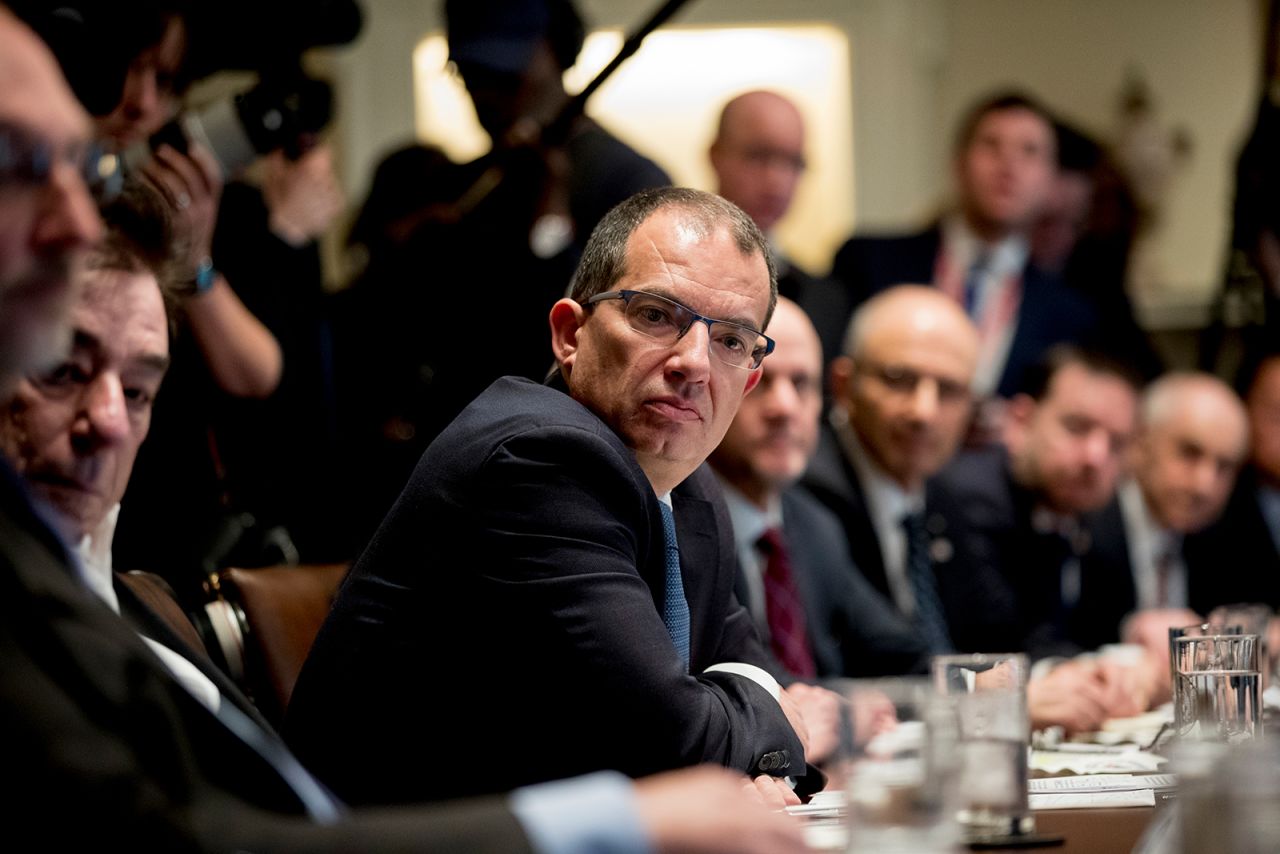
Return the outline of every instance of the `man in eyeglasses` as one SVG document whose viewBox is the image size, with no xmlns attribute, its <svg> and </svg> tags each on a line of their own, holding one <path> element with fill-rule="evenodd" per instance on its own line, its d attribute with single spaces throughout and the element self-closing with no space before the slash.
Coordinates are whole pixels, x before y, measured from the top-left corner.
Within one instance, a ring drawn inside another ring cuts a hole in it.
<svg viewBox="0 0 1280 854">
<path fill-rule="evenodd" d="M 8 380 L 47 366 L 60 356 L 69 342 L 66 309 L 74 295 L 70 271 L 78 256 L 96 240 L 102 228 L 82 172 L 91 140 L 89 119 L 65 84 L 53 60 L 34 37 L 24 31 L 7 40 L 0 58 L 0 396 L 12 390 Z M 1 25 L 16 32 L 23 28 L 0 6 Z"/>
<path fill-rule="evenodd" d="M 762 795 L 776 804 L 795 798 L 782 779 L 805 772 L 805 725 L 794 702 L 763 669 L 769 663 L 747 614 L 732 596 L 737 561 L 727 510 L 703 462 L 724 434 L 773 344 L 763 335 L 777 295 L 765 238 L 745 214 L 717 196 L 688 189 L 668 188 L 640 193 L 611 211 L 592 234 L 568 297 L 549 312 L 556 371 L 546 385 L 505 377 L 482 394 L 428 448 L 404 492 L 352 571 L 297 683 L 285 727 L 286 739 L 345 797 L 362 802 L 494 791 L 589 769 L 614 768 L 631 775 L 711 761 L 754 775 Z M 477 347 L 503 347 L 486 336 L 486 312 L 500 310 L 478 292 L 471 324 Z"/>
<path fill-rule="evenodd" d="M 833 405 L 805 479 L 806 486 L 842 520 L 852 560 L 872 585 L 914 623 L 930 653 L 989 650 L 993 641 L 984 635 L 987 621 L 1009 610 L 1011 603 L 995 577 L 978 584 L 934 571 L 946 533 L 925 511 L 925 482 L 952 458 L 965 432 L 973 408 L 970 390 L 978 355 L 978 335 L 971 321 L 953 300 L 932 287 L 903 285 L 869 299 L 855 315 L 849 327 L 843 355 L 830 364 Z M 984 598 L 981 621 L 972 606 L 974 595 Z"/>
</svg>

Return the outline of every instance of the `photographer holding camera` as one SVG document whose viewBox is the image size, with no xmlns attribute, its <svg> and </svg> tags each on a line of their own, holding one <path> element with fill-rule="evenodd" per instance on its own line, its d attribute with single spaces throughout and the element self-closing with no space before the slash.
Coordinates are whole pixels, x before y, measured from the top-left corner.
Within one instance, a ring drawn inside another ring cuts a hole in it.
<svg viewBox="0 0 1280 854">
<path fill-rule="evenodd" d="M 297 557 L 287 535 L 275 534 L 278 545 L 268 550 L 254 515 L 274 524 L 275 508 L 259 508 L 276 494 L 261 484 L 289 482 L 289 472 L 271 468 L 273 430 L 303 393 L 319 398 L 324 378 L 295 378 L 290 402 L 264 401 L 280 390 L 288 346 L 310 347 L 308 353 L 287 352 L 294 371 L 325 371 L 324 359 L 314 356 L 319 333 L 320 266 L 315 240 L 344 205 L 326 148 L 317 145 L 314 133 L 329 119 L 328 86 L 303 78 L 295 62 L 253 90 L 196 112 L 179 113 L 185 91 L 192 81 L 224 67 L 243 67 L 247 38 L 234 45 L 214 25 L 211 11 L 190 0 L 141 0 L 127 4 L 80 0 L 51 4 L 34 0 L 16 8 L 51 45 L 76 93 L 92 115 L 96 132 L 126 170 L 142 175 L 168 203 L 189 287 L 183 295 L 168 386 L 125 501 L 116 540 L 117 564 L 160 571 L 191 605 L 201 600 L 203 576 L 233 558 L 245 566 Z M 224 181 L 264 154 L 262 190 L 232 182 L 223 195 Z M 315 414 L 324 404 L 315 399 L 307 412 Z"/>
</svg>

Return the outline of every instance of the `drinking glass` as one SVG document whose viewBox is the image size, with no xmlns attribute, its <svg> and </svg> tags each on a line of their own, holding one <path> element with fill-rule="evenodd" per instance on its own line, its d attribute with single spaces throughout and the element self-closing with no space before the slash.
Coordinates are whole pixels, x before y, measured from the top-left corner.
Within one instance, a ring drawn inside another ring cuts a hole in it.
<svg viewBox="0 0 1280 854">
<path fill-rule="evenodd" d="M 1253 634 L 1219 634 L 1196 637 L 1181 637 L 1174 641 L 1176 672 L 1174 691 L 1175 729 L 1181 739 L 1221 740 L 1232 744 L 1261 736 L 1259 650 L 1259 637 Z"/>
<path fill-rule="evenodd" d="M 935 692 L 952 703 L 958 726 L 958 786 L 962 796 L 958 818 L 968 841 L 999 840 L 1035 834 L 1035 821 L 1029 807 L 1027 790 L 1029 729 L 1027 702 L 1028 661 L 1022 653 L 938 656 L 933 659 L 932 670 Z"/>
<path fill-rule="evenodd" d="M 939 854 L 956 850 L 960 834 L 956 822 L 955 721 L 951 708 L 933 693 L 926 677 L 872 680 L 844 680 L 833 686 L 846 698 L 841 760 L 835 772 L 844 778 L 848 810 L 848 851 L 894 854 Z"/>
<path fill-rule="evenodd" d="M 1176 641 L 1183 637 L 1200 637 L 1212 635 L 1238 635 L 1244 633 L 1243 627 L 1238 624 L 1212 620 L 1205 623 L 1187 626 L 1169 628 L 1169 644 L 1170 686 L 1176 684 L 1177 670 L 1177 652 Z"/>
</svg>

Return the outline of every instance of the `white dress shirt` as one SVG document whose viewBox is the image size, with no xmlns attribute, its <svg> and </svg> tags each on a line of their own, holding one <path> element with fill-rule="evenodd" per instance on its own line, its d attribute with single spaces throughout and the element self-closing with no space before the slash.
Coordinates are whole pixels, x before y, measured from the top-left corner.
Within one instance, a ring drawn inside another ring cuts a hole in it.
<svg viewBox="0 0 1280 854">
<path fill-rule="evenodd" d="M 727 481 L 720 479 L 734 529 L 736 548 L 745 584 L 749 592 L 749 602 L 744 603 L 748 608 L 763 640 L 767 643 L 770 637 L 768 626 L 764 588 L 764 578 L 767 562 L 758 545 L 760 537 L 770 528 L 781 530 L 783 524 L 780 501 L 776 496 L 771 500 L 767 509 L 763 510 L 744 496 Z"/>
<path fill-rule="evenodd" d="M 980 352 L 973 382 L 974 392 L 982 398 L 994 392 L 1002 375 L 1016 329 L 1021 298 L 1022 276 L 1029 252 L 1028 241 L 1021 235 L 1010 235 L 994 245 L 984 243 L 969 227 L 961 215 L 953 215 L 944 220 L 942 227 L 943 251 L 949 278 L 955 279 L 963 297 L 963 285 L 972 266 L 984 252 L 987 258 L 976 289 L 973 318 L 980 334 Z"/>
<path fill-rule="evenodd" d="M 106 515 L 98 528 L 86 534 L 76 546 L 75 553 L 78 558 L 80 575 L 86 586 L 116 613 L 120 613 L 118 598 L 115 592 L 111 548 L 120 507 L 117 503 Z M 217 711 L 222 701 L 222 696 L 217 686 L 183 655 L 140 633 L 142 639 L 181 685 L 199 701 L 212 711 Z"/>
<path fill-rule="evenodd" d="M 1126 535 L 1138 609 L 1165 607 L 1187 607 L 1188 602 L 1186 565 L 1181 556 L 1182 536 L 1159 525 L 1151 513 L 1138 483 L 1131 478 L 1118 488 L 1118 498 Z M 1166 602 L 1159 602 L 1158 563 L 1164 555 L 1170 555 Z"/>
<path fill-rule="evenodd" d="M 910 619 L 915 613 L 915 601 L 911 582 L 907 574 L 907 539 L 903 521 L 907 515 L 923 512 L 924 506 L 924 488 L 909 492 L 881 470 L 866 451 L 840 409 L 833 409 L 831 420 L 843 451 L 855 469 L 863 494 L 864 499 L 879 545 L 891 598 L 901 613 Z"/>
</svg>

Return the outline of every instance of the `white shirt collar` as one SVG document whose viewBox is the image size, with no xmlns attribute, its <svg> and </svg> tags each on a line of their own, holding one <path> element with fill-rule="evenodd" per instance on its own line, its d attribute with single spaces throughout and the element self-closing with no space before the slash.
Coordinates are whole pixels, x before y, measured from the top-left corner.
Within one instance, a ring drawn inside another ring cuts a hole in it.
<svg viewBox="0 0 1280 854">
<path fill-rule="evenodd" d="M 79 559 L 82 577 L 87 586 L 115 612 L 119 613 L 119 606 L 114 587 L 114 579 L 112 557 L 112 545 L 120 507 L 119 502 L 110 509 L 96 528 L 86 533 L 76 545 L 75 551 Z"/>
<path fill-rule="evenodd" d="M 944 218 L 941 228 L 945 251 L 957 269 L 967 271 L 982 253 L 986 253 L 988 257 L 986 267 L 988 274 L 1001 277 L 1020 273 L 1026 263 L 1029 252 L 1029 243 L 1022 233 L 1009 234 L 994 244 L 985 243 L 972 230 L 962 215 L 956 213 Z"/>
<path fill-rule="evenodd" d="M 1182 535 L 1160 525 L 1153 515 L 1137 481 L 1131 478 L 1118 487 L 1118 500 L 1125 529 L 1138 608 L 1148 608 L 1166 604 L 1175 606 L 1186 603 L 1185 574 L 1181 558 Z M 1169 582 L 1170 603 L 1157 603 L 1157 562 L 1165 555 L 1171 555 L 1173 560 Z"/>
<path fill-rule="evenodd" d="M 911 491 L 906 490 L 875 463 L 860 441 L 842 409 L 836 407 L 831 410 L 830 419 L 843 451 L 855 470 L 863 495 L 864 503 L 875 531 L 891 597 L 902 614 L 912 617 L 915 607 L 914 595 L 906 569 L 907 549 L 906 534 L 902 524 L 907 515 L 922 512 L 924 508 L 924 487 Z"/>
<path fill-rule="evenodd" d="M 717 476 L 720 480 L 733 526 L 735 539 L 740 554 L 754 548 L 760 537 L 770 528 L 782 528 L 781 500 L 776 496 L 771 497 L 768 508 L 763 510 L 747 498 L 717 472 Z"/>
</svg>

